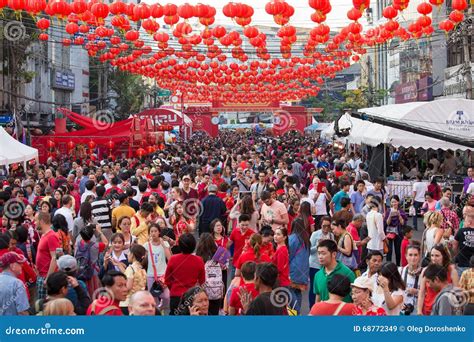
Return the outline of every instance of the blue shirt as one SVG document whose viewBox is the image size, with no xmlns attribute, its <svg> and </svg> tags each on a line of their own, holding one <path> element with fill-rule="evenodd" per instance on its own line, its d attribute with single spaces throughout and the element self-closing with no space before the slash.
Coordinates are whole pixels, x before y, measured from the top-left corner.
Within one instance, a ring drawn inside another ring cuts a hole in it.
<svg viewBox="0 0 474 342">
<path fill-rule="evenodd" d="M 342 190 L 335 194 L 332 200 L 335 205 L 334 211 L 336 212 L 341 210 L 342 209 L 341 202 L 342 198 L 349 198 L 349 195 L 345 192 Z"/>
<path fill-rule="evenodd" d="M 324 168 L 328 169 L 329 167 L 329 163 L 325 161 L 323 162 L 318 162 L 317 167 L 318 168 Z"/>
<path fill-rule="evenodd" d="M 71 285 L 68 285 L 68 291 L 66 296 L 67 300 L 68 298 L 73 304 L 75 308 L 78 304 L 78 299 L 76 291 L 72 287 Z M 87 287 L 85 282 L 81 280 L 78 280 L 79 286 L 81 286 L 87 293 Z"/>
<path fill-rule="evenodd" d="M 21 312 L 28 310 L 30 306 L 29 303 L 28 298 L 25 287 L 22 281 L 18 279 L 11 273 L 7 271 L 3 271 L 5 272 L 0 273 L 0 316 L 7 316 L 17 315 Z"/>
<path fill-rule="evenodd" d="M 351 194 L 351 202 L 353 205 L 355 213 L 361 213 L 363 207 L 365 203 L 365 199 L 363 195 L 358 191 L 355 192 Z"/>
<path fill-rule="evenodd" d="M 303 241 L 295 234 L 291 234 L 289 237 L 289 250 L 290 272 L 290 279 L 295 283 L 304 285 L 309 283 L 309 249 L 306 248 Z"/>
</svg>

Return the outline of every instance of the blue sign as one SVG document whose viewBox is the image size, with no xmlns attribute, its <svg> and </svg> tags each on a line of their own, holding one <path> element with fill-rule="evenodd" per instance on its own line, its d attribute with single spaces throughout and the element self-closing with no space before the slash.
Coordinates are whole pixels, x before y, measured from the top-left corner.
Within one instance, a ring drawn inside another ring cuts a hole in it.
<svg viewBox="0 0 474 342">
<path fill-rule="evenodd" d="M 245 316 L 241 317 L 229 316 L 202 317 L 170 316 L 142 317 L 107 317 L 103 316 L 87 317 L 82 316 L 60 317 L 47 316 L 29 317 L 19 317 L 3 316 L 0 320 L 0 342 L 45 341 L 51 342 L 60 341 L 108 341 L 119 342 L 142 341 L 210 342 L 217 341 L 236 342 L 249 341 L 267 342 L 336 341 L 391 342 L 407 341 L 426 342 L 443 341 L 472 342 L 474 337 L 474 318 L 467 316 L 450 317 L 430 316 L 341 317 L 330 316 L 282 317 Z"/>
<path fill-rule="evenodd" d="M 0 124 L 8 124 L 13 120 L 13 116 L 11 114 L 7 114 L 5 115 L 0 115 Z"/>
<path fill-rule="evenodd" d="M 67 90 L 74 90 L 75 86 L 75 76 L 73 72 L 67 71 L 57 70 L 53 70 L 52 88 Z"/>
</svg>

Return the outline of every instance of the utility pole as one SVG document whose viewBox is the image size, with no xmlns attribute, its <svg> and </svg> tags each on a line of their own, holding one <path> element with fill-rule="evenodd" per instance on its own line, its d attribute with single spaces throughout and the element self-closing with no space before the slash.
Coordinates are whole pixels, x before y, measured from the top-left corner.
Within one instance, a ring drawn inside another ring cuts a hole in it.
<svg viewBox="0 0 474 342">
<path fill-rule="evenodd" d="M 466 99 L 474 99 L 473 92 L 473 83 L 471 65 L 471 51 L 469 51 L 473 48 L 469 45 L 469 35 L 471 31 L 472 33 L 473 28 L 473 24 L 472 22 L 473 18 L 472 6 L 469 7 L 467 18 L 464 20 L 462 32 L 462 37 L 464 60 L 464 75 L 466 86 Z M 471 38 L 471 44 L 474 43 Z"/>
</svg>

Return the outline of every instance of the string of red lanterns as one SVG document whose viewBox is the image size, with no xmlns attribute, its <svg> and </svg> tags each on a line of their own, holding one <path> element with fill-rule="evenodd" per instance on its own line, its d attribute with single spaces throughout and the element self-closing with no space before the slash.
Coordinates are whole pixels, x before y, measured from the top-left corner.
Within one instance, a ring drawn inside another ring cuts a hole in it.
<svg viewBox="0 0 474 342">
<path fill-rule="evenodd" d="M 405 40 L 430 36 L 435 31 L 430 16 L 434 6 L 441 6 L 444 0 L 430 0 L 417 6 L 420 16 L 405 29 L 398 23 L 397 18 L 408 6 L 410 0 L 393 0 L 392 4 L 384 8 L 382 13 L 387 22 L 365 32 L 359 20 L 370 5 L 370 0 L 352 0 L 353 7 L 347 12 L 348 24 L 331 37 L 331 29 L 326 23 L 327 14 L 332 10 L 330 0 L 308 0 L 308 7 L 315 11 L 309 16 L 316 25 L 310 32 L 302 53 L 295 54 L 291 49 L 297 40 L 297 29 L 289 23 L 296 10 L 284 0 L 270 0 L 265 5 L 265 11 L 280 28 L 277 35 L 280 40 L 279 52 L 283 58 L 272 58 L 268 49 L 267 36 L 251 23 L 255 12 L 252 6 L 232 1 L 223 6 L 223 15 L 242 28 L 242 33 L 214 24 L 217 11 L 213 6 L 202 4 L 192 5 L 187 3 L 179 6 L 172 4 L 127 4 L 119 0 L 110 4 L 97 0 L 75 0 L 70 3 L 64 0 L 4 0 L 0 6 L 7 7 L 15 11 L 25 11 L 37 18 L 36 25 L 40 31 L 39 39 L 45 41 L 51 40 L 48 33 L 52 20 L 57 19 L 62 29 L 71 36 L 62 39 L 61 43 L 67 46 L 74 44 L 83 46 L 89 54 L 124 71 L 156 79 L 159 87 L 185 94 L 186 100 L 205 101 L 215 100 L 252 103 L 265 101 L 296 100 L 317 94 L 326 78 L 334 78 L 337 73 L 350 66 L 350 60 L 357 62 L 367 49 L 386 42 L 396 37 Z M 447 19 L 438 24 L 440 29 L 448 32 L 464 19 L 464 11 L 468 8 L 467 0 L 452 0 L 452 10 Z M 170 36 L 178 38 L 179 48 L 169 46 Z M 256 51 L 245 51 L 242 47 L 245 39 Z M 160 22 L 170 26 L 166 31 Z M 137 29 L 136 23 L 141 23 L 141 31 Z M 228 61 L 230 55 L 235 61 Z"/>
</svg>

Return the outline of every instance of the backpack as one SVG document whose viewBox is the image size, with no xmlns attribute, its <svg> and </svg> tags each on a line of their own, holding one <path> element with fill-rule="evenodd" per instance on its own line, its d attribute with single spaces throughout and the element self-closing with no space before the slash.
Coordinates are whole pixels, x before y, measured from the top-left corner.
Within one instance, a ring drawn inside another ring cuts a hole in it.
<svg viewBox="0 0 474 342">
<path fill-rule="evenodd" d="M 205 265 L 206 281 L 204 287 L 209 298 L 209 300 L 215 300 L 223 298 L 224 294 L 224 284 L 222 278 L 222 270 L 220 265 L 211 259 L 212 260 L 207 261 Z"/>
<path fill-rule="evenodd" d="M 77 279 L 85 281 L 92 279 L 94 272 L 94 268 L 92 264 L 91 257 L 92 242 L 86 243 L 82 240 L 79 244 L 75 254 L 76 259 L 78 264 Z"/>
</svg>

